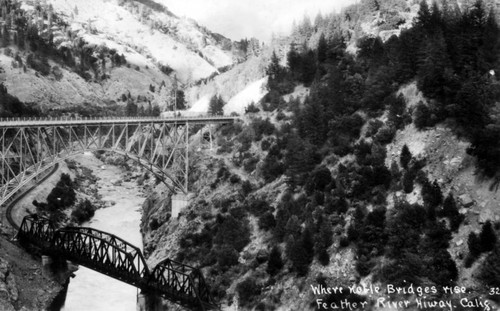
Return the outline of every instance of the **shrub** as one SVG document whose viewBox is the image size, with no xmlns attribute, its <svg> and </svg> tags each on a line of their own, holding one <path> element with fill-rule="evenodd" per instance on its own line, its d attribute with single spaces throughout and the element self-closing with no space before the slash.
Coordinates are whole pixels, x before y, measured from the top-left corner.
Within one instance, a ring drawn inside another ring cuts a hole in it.
<svg viewBox="0 0 500 311">
<path fill-rule="evenodd" d="M 276 221 L 273 214 L 269 211 L 266 212 L 260 216 L 258 223 L 259 229 L 268 231 L 272 229 L 276 226 Z"/>
<path fill-rule="evenodd" d="M 231 174 L 228 169 L 224 166 L 221 166 L 218 170 L 216 174 L 218 180 L 223 181 L 228 179 L 231 175 Z"/>
<path fill-rule="evenodd" d="M 264 151 L 268 151 L 271 146 L 271 141 L 268 139 L 263 139 L 261 143 L 261 149 Z"/>
<path fill-rule="evenodd" d="M 423 183 L 421 192 L 424 203 L 426 205 L 434 209 L 441 204 L 442 200 L 443 200 L 443 196 L 440 188 L 436 180 L 432 183 L 431 183 L 427 181 Z"/>
<path fill-rule="evenodd" d="M 276 130 L 275 126 L 272 124 L 268 118 L 264 119 L 257 118 L 252 121 L 251 125 L 255 133 L 255 141 L 259 141 L 262 139 L 263 135 L 272 135 Z"/>
<path fill-rule="evenodd" d="M 276 120 L 281 121 L 287 118 L 286 117 L 286 116 L 284 112 L 280 111 L 279 111 L 276 116 Z"/>
<path fill-rule="evenodd" d="M 32 54 L 29 54 L 26 60 L 27 65 L 35 70 L 44 76 L 46 76 L 50 74 L 51 68 L 46 57 L 39 57 Z"/>
<path fill-rule="evenodd" d="M 248 130 L 246 131 L 244 131 L 238 135 L 238 140 L 241 144 L 240 148 L 237 150 L 241 153 L 248 151 L 251 147 L 252 142 L 252 138 Z"/>
<path fill-rule="evenodd" d="M 74 190 L 74 186 L 69 175 L 64 173 L 61 176 L 61 178 L 56 185 L 52 190 L 47 197 L 47 202 L 48 206 L 51 211 L 57 210 L 61 210 L 70 206 L 74 204 L 76 200 L 76 194 Z"/>
<path fill-rule="evenodd" d="M 229 245 L 233 247 L 236 251 L 240 252 L 250 241 L 250 230 L 247 223 L 245 219 L 239 220 L 230 215 L 226 217 L 221 217 L 216 235 L 215 234 L 214 241 L 215 243 L 221 245 Z"/>
<path fill-rule="evenodd" d="M 149 223 L 149 227 L 151 231 L 153 231 L 157 230 L 160 226 L 160 224 L 157 218 L 155 216 L 154 219 L 153 217 Z"/>
<path fill-rule="evenodd" d="M 233 248 L 229 246 L 223 246 L 222 248 L 218 250 L 216 256 L 218 265 L 223 269 L 226 269 L 230 267 L 238 264 L 238 260 L 239 256 L 238 252 Z"/>
<path fill-rule="evenodd" d="M 271 151 L 270 151 L 265 158 L 262 165 L 262 176 L 266 182 L 267 183 L 269 183 L 273 181 L 278 177 L 282 175 L 285 171 L 285 165 L 279 160 L 277 156 L 272 155 Z"/>
<path fill-rule="evenodd" d="M 253 188 L 251 182 L 247 180 L 245 180 L 241 185 L 243 196 L 245 196 L 245 197 L 250 193 L 252 192 Z"/>
<path fill-rule="evenodd" d="M 305 188 L 308 193 L 309 194 L 313 193 L 315 190 L 322 191 L 326 188 L 325 187 L 331 183 L 333 179 L 332 178 L 330 170 L 325 166 L 319 166 L 321 167 L 315 169 L 311 174 L 308 179 L 306 183 Z"/>
<path fill-rule="evenodd" d="M 236 184 L 240 182 L 241 180 L 241 179 L 238 175 L 234 174 L 232 174 L 230 178 L 230 182 L 233 184 Z"/>
<path fill-rule="evenodd" d="M 246 172 L 249 173 L 253 172 L 256 168 L 256 166 L 259 161 L 259 157 L 258 156 L 254 156 L 252 157 L 244 160 L 243 163 L 243 167 Z"/>
<path fill-rule="evenodd" d="M 340 238 L 339 245 L 342 249 L 343 248 L 348 246 L 350 242 L 348 237 L 344 235 L 343 234 Z"/>
<path fill-rule="evenodd" d="M 245 109 L 245 114 L 250 113 L 256 113 L 260 111 L 260 109 L 256 106 L 254 102 L 251 102 Z"/>
<path fill-rule="evenodd" d="M 255 279 L 251 277 L 249 277 L 237 284 L 236 289 L 236 291 L 238 294 L 240 306 L 243 307 L 247 306 L 253 303 L 254 301 L 253 297 L 259 294 L 260 294 L 260 288 L 257 284 Z"/>
<path fill-rule="evenodd" d="M 56 66 L 52 67 L 52 73 L 57 81 L 60 81 L 63 77 L 63 73 L 59 66 Z"/>
<path fill-rule="evenodd" d="M 389 144 L 393 139 L 396 133 L 396 129 L 392 126 L 382 126 L 384 127 L 380 128 L 376 135 L 375 135 L 374 139 L 383 145 Z"/>
<path fill-rule="evenodd" d="M 366 131 L 366 137 L 371 137 L 377 134 L 378 130 L 385 124 L 383 122 L 377 119 L 373 120 L 371 120 L 368 124 Z"/>
<path fill-rule="evenodd" d="M 246 203 L 247 204 L 247 208 L 252 215 L 258 216 L 270 210 L 270 205 L 265 200 L 261 199 L 255 199 L 251 198 L 253 199 L 248 199 Z"/>
<path fill-rule="evenodd" d="M 89 220 L 94 216 L 95 212 L 95 208 L 88 199 L 83 200 L 85 201 L 80 201 L 76 207 L 72 212 L 71 217 L 72 220 L 77 223 L 80 224 Z"/>
<path fill-rule="evenodd" d="M 226 136 L 232 136 L 237 135 L 241 133 L 243 129 L 241 122 L 235 122 L 233 123 L 227 124 L 222 126 L 220 130 L 221 135 Z"/>
</svg>

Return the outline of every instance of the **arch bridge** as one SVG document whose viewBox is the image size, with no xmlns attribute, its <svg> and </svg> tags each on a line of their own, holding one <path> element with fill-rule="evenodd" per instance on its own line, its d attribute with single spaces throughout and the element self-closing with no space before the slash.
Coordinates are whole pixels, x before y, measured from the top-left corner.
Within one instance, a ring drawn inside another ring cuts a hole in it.
<svg viewBox="0 0 500 311">
<path fill-rule="evenodd" d="M 198 125 L 225 124 L 234 122 L 237 117 L 213 116 L 201 117 L 178 117 L 172 118 L 150 117 L 98 118 L 73 119 L 69 118 L 49 119 L 8 119 L 0 120 L 0 206 L 6 202 L 26 184 L 57 163 L 62 161 L 79 153 L 98 150 L 109 151 L 124 155 L 136 161 L 159 177 L 173 192 L 180 192 L 187 193 L 188 189 L 189 153 L 188 149 L 189 145 L 190 125 Z"/>
<path fill-rule="evenodd" d="M 159 262 L 153 270 L 149 269 L 140 249 L 112 234 L 91 228 L 81 227 L 67 227 L 60 229 L 55 229 L 49 220 L 35 215 L 31 215 L 24 218 L 18 232 L 17 239 L 24 245 L 34 245 L 44 254 L 52 257 L 65 259 L 84 266 L 139 288 L 144 292 L 159 296 L 192 310 L 204 310 L 219 309 L 211 295 L 209 288 L 200 270 L 191 266 L 168 259 Z"/>
</svg>

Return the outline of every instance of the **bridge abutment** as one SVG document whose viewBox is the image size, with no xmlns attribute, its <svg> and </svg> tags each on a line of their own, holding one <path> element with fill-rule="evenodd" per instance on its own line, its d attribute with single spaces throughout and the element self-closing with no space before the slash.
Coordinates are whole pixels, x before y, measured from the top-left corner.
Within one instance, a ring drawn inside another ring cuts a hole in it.
<svg viewBox="0 0 500 311">
<path fill-rule="evenodd" d="M 139 311 L 162 311 L 167 310 L 163 308 L 162 303 L 161 297 L 158 296 L 153 294 L 145 293 L 139 293 L 137 297 L 137 306 L 136 310 Z"/>
<path fill-rule="evenodd" d="M 49 278 L 55 279 L 58 283 L 62 284 L 66 282 L 68 278 L 74 271 L 78 270 L 78 266 L 64 259 L 54 257 L 46 255 L 42 255 L 42 274 Z"/>
</svg>

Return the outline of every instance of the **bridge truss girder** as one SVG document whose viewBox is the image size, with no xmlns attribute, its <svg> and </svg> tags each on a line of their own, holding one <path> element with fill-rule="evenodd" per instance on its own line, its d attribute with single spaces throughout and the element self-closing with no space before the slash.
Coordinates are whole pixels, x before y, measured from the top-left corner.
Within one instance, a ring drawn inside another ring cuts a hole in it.
<svg viewBox="0 0 500 311">
<path fill-rule="evenodd" d="M 154 294 L 193 310 L 207 310 L 216 309 L 217 305 L 211 295 L 209 287 L 200 270 L 191 266 L 168 259 L 159 262 L 152 271 L 148 267 L 140 249 L 114 235 L 96 229 L 83 227 L 67 227 L 56 230 L 48 219 L 33 215 L 24 217 L 17 236 L 19 241 L 23 244 L 33 244 L 40 248 L 42 253 L 48 255 L 66 259 L 137 287 L 145 292 Z"/>
<path fill-rule="evenodd" d="M 0 205 L 13 196 L 19 189 L 57 163 L 82 152 L 99 150 L 110 151 L 124 155 L 136 161 L 159 177 L 172 191 L 187 193 L 188 189 L 188 155 L 189 123 L 163 122 L 152 122 L 85 124 L 63 124 L 38 126 L 6 127 L 0 128 Z"/>
</svg>

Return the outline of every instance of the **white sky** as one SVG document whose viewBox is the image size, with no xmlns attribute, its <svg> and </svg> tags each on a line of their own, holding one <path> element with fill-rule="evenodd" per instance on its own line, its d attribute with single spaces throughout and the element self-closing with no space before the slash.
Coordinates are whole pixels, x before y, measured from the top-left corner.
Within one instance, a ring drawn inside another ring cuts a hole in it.
<svg viewBox="0 0 500 311">
<path fill-rule="evenodd" d="M 272 33 L 288 33 L 294 20 L 298 22 L 302 20 L 305 14 L 310 15 L 312 22 L 319 11 L 325 14 L 330 13 L 357 0 L 155 0 L 166 5 L 175 15 L 191 17 L 200 24 L 215 32 L 219 33 L 231 39 L 236 40 L 253 37 L 266 41 L 270 39 Z"/>
</svg>

